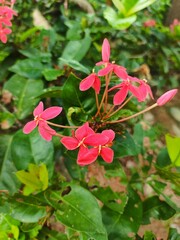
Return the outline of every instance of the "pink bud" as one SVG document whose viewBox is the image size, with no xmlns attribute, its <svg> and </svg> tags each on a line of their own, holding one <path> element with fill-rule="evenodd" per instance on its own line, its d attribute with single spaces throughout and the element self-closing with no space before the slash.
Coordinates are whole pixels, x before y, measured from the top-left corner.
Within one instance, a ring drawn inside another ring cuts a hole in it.
<svg viewBox="0 0 180 240">
<path fill-rule="evenodd" d="M 165 104 L 170 101 L 171 101 L 171 100 L 176 94 L 178 90 L 179 89 L 173 89 L 169 91 L 168 91 L 162 95 L 162 96 L 157 99 L 157 102 L 158 106 L 161 106 Z"/>
</svg>

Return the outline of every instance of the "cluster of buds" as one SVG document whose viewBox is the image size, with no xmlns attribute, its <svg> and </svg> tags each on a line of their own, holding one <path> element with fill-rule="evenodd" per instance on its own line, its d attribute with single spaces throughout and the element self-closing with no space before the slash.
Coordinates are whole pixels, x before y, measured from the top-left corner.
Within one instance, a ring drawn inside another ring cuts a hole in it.
<svg viewBox="0 0 180 240">
<path fill-rule="evenodd" d="M 110 62 L 110 46 L 108 40 L 104 39 L 102 47 L 102 61 L 95 64 L 98 66 L 104 66 L 97 73 L 93 72 L 80 82 L 79 88 L 81 91 L 85 91 L 92 87 L 95 91 L 95 95 L 97 110 L 96 114 L 87 122 L 86 122 L 81 126 L 64 126 L 47 121 L 59 115 L 62 111 L 62 107 L 51 107 L 44 110 L 42 101 L 40 102 L 33 112 L 34 120 L 29 122 L 24 126 L 23 131 L 26 134 L 30 133 L 37 125 L 40 134 L 45 140 L 50 141 L 53 136 L 59 136 L 62 144 L 69 150 L 74 150 L 79 149 L 77 159 L 77 163 L 81 166 L 87 165 L 93 163 L 100 155 L 105 162 L 110 163 L 113 161 L 114 153 L 111 147 L 115 138 L 115 132 L 108 126 L 126 121 L 146 112 L 158 106 L 162 106 L 171 100 L 177 92 L 177 89 L 173 89 L 160 96 L 154 104 L 139 112 L 124 118 L 120 117 L 115 120 L 111 120 L 113 116 L 125 106 L 133 97 L 137 99 L 137 102 L 141 102 L 145 101 L 148 95 L 153 99 L 154 99 L 151 89 L 146 80 L 142 80 L 129 75 L 124 67 L 118 65 L 113 62 Z M 72 136 L 64 136 L 58 133 L 48 125 L 57 126 L 55 127 L 77 129 L 72 131 Z M 118 79 L 118 84 L 113 86 L 112 85 L 111 79 L 114 74 Z M 105 86 L 101 87 L 103 78 L 104 77 Z M 110 97 L 113 93 L 113 102 L 109 101 Z"/>
<path fill-rule="evenodd" d="M 0 0 L 0 32 L 0 38 L 1 42 L 6 43 L 7 41 L 7 35 L 11 33 L 13 31 L 10 28 L 12 25 L 11 21 L 14 15 L 17 15 L 16 11 L 13 10 L 13 5 L 14 7 L 15 0 L 7 1 L 9 0 Z"/>
</svg>

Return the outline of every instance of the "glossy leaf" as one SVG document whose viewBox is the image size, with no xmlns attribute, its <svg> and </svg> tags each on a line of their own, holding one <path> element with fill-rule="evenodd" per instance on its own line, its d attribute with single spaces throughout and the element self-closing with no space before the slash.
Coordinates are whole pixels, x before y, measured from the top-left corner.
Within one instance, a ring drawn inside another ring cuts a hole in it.
<svg viewBox="0 0 180 240">
<path fill-rule="evenodd" d="M 13 157 L 13 161 L 15 165 L 18 170 L 27 169 L 29 164 L 31 163 L 39 165 L 43 163 L 46 165 L 48 172 L 50 178 L 52 176 L 53 168 L 53 157 L 54 151 L 53 144 L 52 142 L 48 142 L 41 138 L 37 130 L 35 130 L 30 134 L 26 135 L 21 131 L 23 130 L 19 130 L 14 136 L 13 141 L 12 139 L 11 153 Z"/>
<path fill-rule="evenodd" d="M 153 218 L 162 220 L 166 220 L 172 217 L 176 212 L 171 206 L 164 201 L 161 201 L 158 196 L 153 196 L 147 199 L 143 202 L 143 224 L 149 224 L 150 222 L 150 218 Z"/>
<path fill-rule="evenodd" d="M 168 153 L 170 157 L 172 163 L 176 166 L 180 166 L 180 137 L 174 137 L 167 134 L 166 137 L 166 141 Z"/>
<path fill-rule="evenodd" d="M 109 209 L 110 208 L 104 207 L 102 209 L 103 217 L 103 221 L 107 229 L 108 233 L 108 238 L 111 239 L 115 239 L 130 240 L 135 235 L 138 230 L 141 223 L 142 217 L 142 204 L 140 199 L 136 192 L 129 188 L 128 195 L 129 199 L 122 215 L 116 212 Z"/>
<path fill-rule="evenodd" d="M 13 135 L 1 135 L 0 138 L 0 190 L 7 190 L 12 194 L 16 192 L 20 185 L 16 178 L 15 173 L 17 170 L 13 161 L 12 155 L 11 152 L 13 137 Z"/>
<path fill-rule="evenodd" d="M 61 57 L 60 59 L 59 57 L 59 66 L 61 67 L 65 65 L 67 65 L 76 70 L 84 73 L 88 74 L 90 73 L 89 69 L 80 63 L 76 60 L 72 59 L 66 59 Z"/>
<path fill-rule="evenodd" d="M 45 89 L 44 89 L 37 94 L 36 97 L 37 98 L 48 98 L 46 97 L 55 98 L 60 98 L 61 96 L 62 91 L 62 87 L 56 86 L 51 86 L 53 87 L 49 87 Z"/>
<path fill-rule="evenodd" d="M 30 80 L 18 75 L 15 75 L 9 79 L 4 85 L 4 88 L 2 89 L 9 91 L 13 96 L 15 100 L 14 101 L 14 102 L 16 109 L 15 113 L 18 119 L 23 119 L 30 114 L 33 110 L 35 105 L 36 105 L 38 101 L 39 100 L 34 98 L 43 88 L 43 84 L 41 80 Z"/>
<path fill-rule="evenodd" d="M 80 232 L 87 237 L 92 238 L 99 240 L 107 240 L 107 236 L 106 231 L 103 225 L 102 220 L 101 213 L 97 201 L 91 193 L 85 189 L 77 185 L 69 184 L 64 187 L 60 192 L 46 192 L 45 196 L 50 204 L 55 208 L 55 212 L 56 218 L 66 226 L 76 231 Z M 84 238 L 87 239 L 89 238 Z"/>
</svg>

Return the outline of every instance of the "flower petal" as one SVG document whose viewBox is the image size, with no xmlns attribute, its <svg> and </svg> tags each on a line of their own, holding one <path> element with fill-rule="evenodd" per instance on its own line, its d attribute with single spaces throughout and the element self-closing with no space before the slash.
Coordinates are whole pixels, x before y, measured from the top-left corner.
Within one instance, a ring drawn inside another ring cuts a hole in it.
<svg viewBox="0 0 180 240">
<path fill-rule="evenodd" d="M 34 109 L 33 113 L 34 117 L 42 113 L 44 108 L 44 105 L 42 101 L 38 104 L 38 106 Z"/>
<path fill-rule="evenodd" d="M 103 129 L 102 134 L 108 137 L 109 139 L 108 143 L 113 141 L 115 137 L 115 132 L 113 130 L 109 129 L 110 130 L 104 130 Z"/>
<path fill-rule="evenodd" d="M 79 142 L 76 138 L 70 137 L 66 136 L 68 137 L 64 137 L 59 141 L 69 150 L 73 150 L 77 148 L 79 143 Z"/>
<path fill-rule="evenodd" d="M 109 62 L 110 52 L 110 45 L 107 39 L 105 38 L 102 45 L 102 60 L 105 62 Z"/>
<path fill-rule="evenodd" d="M 23 133 L 28 134 L 32 131 L 34 130 L 37 125 L 35 121 L 34 120 L 29 122 L 24 126 L 23 131 Z"/>
<path fill-rule="evenodd" d="M 75 137 L 80 141 L 84 138 L 91 134 L 94 134 L 93 128 L 92 130 L 89 126 L 89 123 L 87 122 L 84 124 L 75 131 Z"/>
<path fill-rule="evenodd" d="M 84 141 L 84 144 L 92 146 L 106 145 L 104 144 L 108 143 L 109 139 L 108 137 L 100 133 L 96 133 L 92 135 L 86 137 Z"/>
<path fill-rule="evenodd" d="M 99 69 L 98 76 L 104 76 L 108 74 L 109 72 L 113 70 L 113 68 L 112 64 L 108 64 L 106 67 L 100 70 Z"/>
<path fill-rule="evenodd" d="M 41 115 L 41 118 L 45 120 L 48 120 L 54 118 L 60 114 L 62 110 L 62 107 L 58 107 L 54 106 L 56 107 L 50 107 L 43 111 Z"/>
<path fill-rule="evenodd" d="M 81 91 L 85 91 L 89 89 L 94 83 L 96 75 L 97 74 L 93 73 L 91 74 L 80 82 L 80 86 L 79 87 Z"/>
<path fill-rule="evenodd" d="M 77 161 L 77 165 L 78 163 L 80 166 L 84 166 L 92 163 L 97 159 L 98 155 L 98 150 L 97 148 L 93 148 L 89 149 L 84 147 L 85 146 L 81 146 L 79 150 Z"/>
<path fill-rule="evenodd" d="M 101 150 L 100 154 L 104 161 L 108 163 L 111 163 L 113 160 L 114 155 L 114 151 L 110 148 L 106 147 L 103 147 Z"/>
<path fill-rule="evenodd" d="M 123 102 L 124 102 L 125 99 L 128 93 L 128 85 L 127 87 L 126 85 L 122 87 L 114 96 L 114 97 L 113 101 L 114 105 L 119 105 Z"/>
<path fill-rule="evenodd" d="M 115 65 L 114 63 L 114 67 L 113 70 L 116 75 L 120 78 L 124 79 L 125 81 L 128 77 L 128 75 L 125 68 L 121 66 Z"/>
<path fill-rule="evenodd" d="M 42 121 L 40 121 L 39 124 L 38 129 L 39 133 L 41 136 L 43 138 L 48 141 L 51 141 L 52 140 L 52 136 L 56 134 L 56 131 L 48 126 L 47 123 L 46 123 Z"/>
<path fill-rule="evenodd" d="M 178 90 L 179 89 L 173 89 L 169 91 L 168 91 L 162 95 L 162 96 L 157 99 L 157 102 L 158 106 L 161 106 L 165 104 L 171 100 L 176 94 Z"/>
<path fill-rule="evenodd" d="M 95 79 L 93 86 L 93 87 L 97 94 L 99 94 L 101 86 L 101 82 L 99 78 L 96 76 Z"/>
</svg>

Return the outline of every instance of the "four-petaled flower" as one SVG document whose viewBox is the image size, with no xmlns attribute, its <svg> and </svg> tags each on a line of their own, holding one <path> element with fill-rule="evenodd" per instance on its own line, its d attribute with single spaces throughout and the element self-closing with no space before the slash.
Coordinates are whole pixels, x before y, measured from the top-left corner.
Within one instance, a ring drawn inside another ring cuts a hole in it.
<svg viewBox="0 0 180 240">
<path fill-rule="evenodd" d="M 106 66 L 98 72 L 98 76 L 104 76 L 111 72 L 114 72 L 119 78 L 123 78 L 123 79 L 127 77 L 127 75 L 126 68 L 125 68 L 114 63 L 109 62 L 110 54 L 110 46 L 108 40 L 105 38 L 103 42 L 102 49 L 102 61 L 96 63 L 97 66 L 102 65 Z"/>
<path fill-rule="evenodd" d="M 84 166 L 93 163 L 99 157 L 97 156 L 101 156 L 105 162 L 110 163 L 113 161 L 114 153 L 114 151 L 110 148 L 115 137 L 115 135 L 114 131 L 110 129 L 111 130 L 105 130 L 101 132 L 103 133 L 97 133 L 93 135 L 91 135 L 86 139 L 86 143 L 87 145 L 92 147 L 81 154 L 78 159 L 77 162 L 79 165 Z"/>
<path fill-rule="evenodd" d="M 96 74 L 97 73 L 93 73 L 89 75 L 89 76 L 82 80 L 79 87 L 81 91 L 85 91 L 89 89 L 91 87 L 95 90 L 98 95 L 100 90 L 101 85 L 101 81 L 100 80 Z"/>
<path fill-rule="evenodd" d="M 77 163 L 82 166 L 89 164 L 95 161 L 99 155 L 108 163 L 112 162 L 113 158 L 113 150 L 109 148 L 112 144 L 115 135 L 113 131 L 111 130 L 105 130 L 101 133 L 95 133 L 92 128 L 89 127 L 89 123 L 85 123 L 85 124 L 78 128 L 75 132 L 73 137 L 70 137 L 66 136 L 61 139 L 61 143 L 69 150 L 73 150 L 79 148 L 78 156 L 77 159 Z"/>
<path fill-rule="evenodd" d="M 24 126 L 23 131 L 25 134 L 29 134 L 31 132 L 38 126 L 38 129 L 39 133 L 45 140 L 49 141 L 53 138 L 51 137 L 56 134 L 56 131 L 48 126 L 46 120 L 49 120 L 54 118 L 60 114 L 62 110 L 62 107 L 50 107 L 44 110 L 44 107 L 43 102 L 40 102 L 33 112 L 34 118 L 35 119 L 29 122 Z"/>
</svg>

